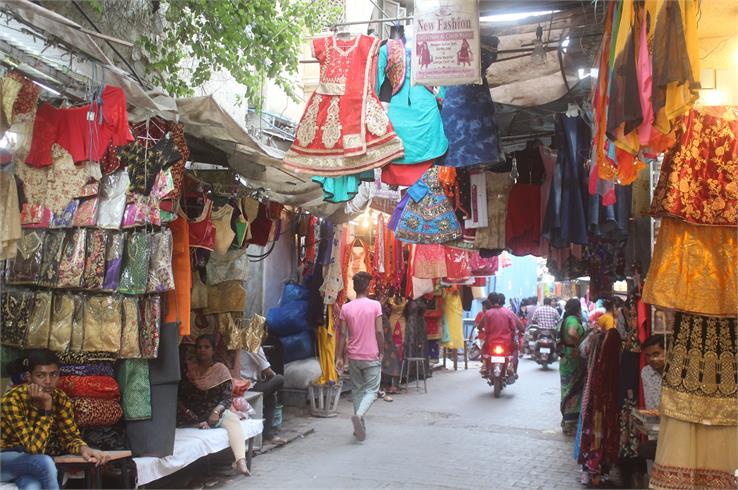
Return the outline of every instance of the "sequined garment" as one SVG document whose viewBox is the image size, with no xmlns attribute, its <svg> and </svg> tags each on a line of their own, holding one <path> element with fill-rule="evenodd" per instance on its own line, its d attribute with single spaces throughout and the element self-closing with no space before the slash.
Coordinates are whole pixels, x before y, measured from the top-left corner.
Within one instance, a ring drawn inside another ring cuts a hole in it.
<svg viewBox="0 0 738 490">
<path fill-rule="evenodd" d="M 738 225 L 738 109 L 724 107 L 707 107 L 690 111 L 679 123 L 680 134 L 677 145 L 665 158 L 651 208 L 651 213 L 657 216 L 673 216 L 692 223 L 707 225 Z"/>
<path fill-rule="evenodd" d="M 357 35 L 348 40 L 326 37 L 315 39 L 312 44 L 313 56 L 320 61 L 320 77 L 318 87 L 309 100 L 296 132 L 295 140 L 284 159 L 285 168 L 324 176 L 336 176 L 354 174 L 381 166 L 404 155 L 403 145 L 374 92 L 372 84 L 373 74 L 379 47 L 379 40 L 371 36 Z"/>
<path fill-rule="evenodd" d="M 439 182 L 438 175 L 438 167 L 431 167 L 419 182 L 408 190 L 410 197 L 401 213 L 396 230 L 396 238 L 404 242 L 430 244 L 446 243 L 461 237 L 461 228 L 453 209 Z"/>
<path fill-rule="evenodd" d="M 738 308 L 738 290 L 736 286 L 736 264 L 738 260 L 736 229 L 732 227 L 712 227 L 693 225 L 670 218 L 663 218 L 654 250 L 653 257 L 645 283 L 642 299 L 647 303 L 682 311 L 714 316 L 727 316 L 734 317 Z"/>
<path fill-rule="evenodd" d="M 670 417 L 689 422 L 710 425 L 735 425 L 738 418 L 738 406 L 736 396 L 736 318 L 717 318 L 678 313 L 675 317 L 673 343 L 668 350 L 664 377 L 662 382 L 661 413 Z"/>
</svg>

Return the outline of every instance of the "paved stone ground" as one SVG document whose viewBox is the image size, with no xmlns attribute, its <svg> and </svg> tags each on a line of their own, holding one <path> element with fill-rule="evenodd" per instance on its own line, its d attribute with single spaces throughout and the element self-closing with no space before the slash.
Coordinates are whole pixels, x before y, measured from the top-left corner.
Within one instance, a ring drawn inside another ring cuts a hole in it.
<svg viewBox="0 0 738 490">
<path fill-rule="evenodd" d="M 551 489 L 579 488 L 577 467 L 571 456 L 573 440 L 562 435 L 559 426 L 559 376 L 556 364 L 546 372 L 530 360 L 522 359 L 520 365 L 520 380 L 504 390 L 500 399 L 493 399 L 491 390 L 478 375 L 478 364 L 473 363 L 468 371 L 436 371 L 429 381 L 429 394 L 417 393 L 412 388 L 407 394 L 396 395 L 393 404 L 378 399 L 367 416 L 368 437 L 364 443 L 355 443 L 349 418 L 352 410 L 349 399 L 342 400 L 338 417 L 331 419 L 313 419 L 314 433 L 281 448 L 255 458 L 252 477 L 228 481 L 224 488 L 499 488 Z"/>
</svg>

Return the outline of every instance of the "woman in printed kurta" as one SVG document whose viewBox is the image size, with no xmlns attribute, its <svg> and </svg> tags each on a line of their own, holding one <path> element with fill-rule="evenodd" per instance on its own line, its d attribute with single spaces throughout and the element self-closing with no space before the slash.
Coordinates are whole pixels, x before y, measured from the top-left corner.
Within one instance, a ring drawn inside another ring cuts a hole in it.
<svg viewBox="0 0 738 490">
<path fill-rule="evenodd" d="M 561 338 L 564 345 L 563 354 L 559 363 L 559 367 L 561 382 L 561 398 L 562 429 L 565 435 L 574 435 L 581 407 L 582 392 L 586 375 L 586 360 L 579 355 L 578 345 L 585 333 L 581 320 L 581 302 L 576 299 L 571 299 L 567 302 L 561 328 Z"/>
</svg>

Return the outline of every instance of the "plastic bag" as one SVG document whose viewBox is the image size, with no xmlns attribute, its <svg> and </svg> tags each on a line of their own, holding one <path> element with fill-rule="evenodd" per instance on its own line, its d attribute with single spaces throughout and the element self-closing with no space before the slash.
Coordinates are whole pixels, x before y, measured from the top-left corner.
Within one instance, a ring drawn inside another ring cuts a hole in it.
<svg viewBox="0 0 738 490">
<path fill-rule="evenodd" d="M 309 301 L 295 301 L 285 305 L 269 309 L 267 316 L 267 328 L 269 333 L 278 337 L 282 337 L 296 334 L 310 329 L 308 313 L 309 309 Z"/>
<path fill-rule="evenodd" d="M 309 358 L 315 356 L 315 344 L 312 333 L 309 331 L 304 331 L 297 334 L 279 338 L 283 348 L 283 358 L 285 363 L 286 363 Z"/>
<path fill-rule="evenodd" d="M 282 292 L 282 296 L 280 301 L 280 305 L 285 305 L 297 301 L 308 301 L 310 298 L 310 292 L 308 288 L 296 283 L 289 282 L 285 284 Z"/>
</svg>

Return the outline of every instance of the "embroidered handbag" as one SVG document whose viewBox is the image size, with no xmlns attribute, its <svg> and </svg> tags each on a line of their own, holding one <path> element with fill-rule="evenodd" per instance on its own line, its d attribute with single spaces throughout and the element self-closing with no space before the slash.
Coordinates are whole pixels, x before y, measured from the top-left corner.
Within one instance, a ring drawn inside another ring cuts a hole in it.
<svg viewBox="0 0 738 490">
<path fill-rule="evenodd" d="M 121 307 L 122 299 L 117 296 L 89 296 L 86 301 L 84 311 L 84 319 L 85 333 L 83 350 L 95 352 L 112 352 L 116 353 L 120 351 L 122 320 Z"/>
<path fill-rule="evenodd" d="M 75 298 L 82 299 L 75 295 L 71 295 L 63 293 L 54 293 L 53 297 L 52 306 L 50 332 L 48 346 L 49 350 L 60 352 L 65 351 L 69 348 L 72 334 L 72 324 L 75 305 Z"/>
<path fill-rule="evenodd" d="M 79 288 L 81 284 L 82 274 L 84 270 L 85 260 L 85 246 L 87 229 L 82 228 L 77 228 L 66 233 L 61 260 L 60 259 L 57 281 L 57 287 L 62 288 Z"/>
<path fill-rule="evenodd" d="M 29 319 L 28 330 L 25 345 L 26 348 L 32 348 L 45 349 L 48 347 L 50 330 L 51 312 L 52 294 L 50 291 L 37 291 L 35 294 L 33 305 Z"/>
<path fill-rule="evenodd" d="M 141 358 L 141 351 L 139 341 L 139 303 L 137 297 L 124 297 L 122 302 L 123 312 L 123 326 L 121 340 L 121 345 L 119 357 L 123 359 L 132 358 Z"/>
</svg>

